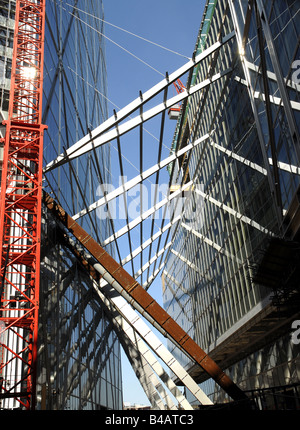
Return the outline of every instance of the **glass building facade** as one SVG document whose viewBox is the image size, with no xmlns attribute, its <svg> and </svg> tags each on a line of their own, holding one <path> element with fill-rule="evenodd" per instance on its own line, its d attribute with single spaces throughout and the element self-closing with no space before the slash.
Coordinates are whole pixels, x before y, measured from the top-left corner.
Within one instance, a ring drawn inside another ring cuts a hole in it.
<svg viewBox="0 0 300 430">
<path fill-rule="evenodd" d="M 41 273 L 39 345 L 37 400 L 37 409 L 69 409 L 73 410 L 88 409 L 122 409 L 122 393 L 120 344 L 99 298 L 94 292 L 92 282 L 64 241 L 62 232 L 57 223 L 44 208 L 43 213 L 43 235 Z M 44 137 L 44 164 L 49 162 L 107 118 L 105 53 L 103 21 L 104 14 L 102 1 L 90 0 L 65 2 L 58 0 L 47 0 L 46 7 L 43 118 L 42 122 L 47 126 Z M 44 177 L 43 187 L 71 216 L 96 200 L 100 183 L 110 183 L 110 146 L 106 146 L 82 157 L 75 162 L 47 173 Z M 14 25 L 15 0 L 1 0 L 0 5 L 0 111 L 3 120 L 7 116 L 9 93 Z M 107 220 L 99 220 L 95 212 L 79 221 L 83 228 L 100 242 L 111 234 L 111 227 Z M 10 399 L 1 404 L 5 408 L 19 407 Z M 114 251 L 112 245 L 108 251 L 113 255 Z"/>
<path fill-rule="evenodd" d="M 199 53 L 233 31 L 235 35 L 214 54 L 205 59 L 189 78 L 187 85 L 193 85 L 222 72 L 226 73 L 206 88 L 190 98 L 187 104 L 182 106 L 171 150 L 177 150 L 207 133 L 211 136 L 183 160 L 170 168 L 172 186 L 194 179 L 194 188 L 186 199 L 185 210 L 180 224 L 173 228 L 172 245 L 166 259 L 162 278 L 165 309 L 233 379 L 244 390 L 299 384 L 299 346 L 291 341 L 291 322 L 299 319 L 299 282 L 296 274 L 299 261 L 297 230 L 290 232 L 291 209 L 299 192 L 299 135 L 300 131 L 299 74 L 300 57 L 299 38 L 300 21 L 299 2 L 291 0 L 271 1 L 216 0 L 207 2 L 198 37 L 195 52 Z M 225 394 L 178 350 L 170 344 L 171 349 L 215 402 L 225 401 Z"/>
</svg>

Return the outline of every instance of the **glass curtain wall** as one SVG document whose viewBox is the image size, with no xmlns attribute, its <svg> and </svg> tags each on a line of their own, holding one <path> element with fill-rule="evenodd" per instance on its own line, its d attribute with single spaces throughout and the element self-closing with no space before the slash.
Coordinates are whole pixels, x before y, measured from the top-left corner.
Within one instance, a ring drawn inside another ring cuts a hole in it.
<svg viewBox="0 0 300 430">
<path fill-rule="evenodd" d="M 43 272 L 43 308 L 47 310 L 47 315 L 42 315 L 41 323 L 45 341 L 41 353 L 40 393 L 41 407 L 53 409 L 122 409 L 120 349 L 118 340 L 89 280 L 74 256 L 61 240 L 61 232 L 49 214 L 45 212 L 45 234 Z M 44 163 L 51 161 L 107 118 L 105 48 L 103 34 L 104 30 L 102 1 L 91 0 L 66 2 L 54 0 L 48 0 L 46 18 L 44 82 L 43 121 L 48 127 L 44 141 Z M 46 190 L 71 216 L 98 199 L 100 183 L 110 183 L 110 146 L 106 145 L 74 161 L 46 174 L 44 186 Z M 100 220 L 95 212 L 78 221 L 99 243 L 111 234 L 111 226 L 107 220 Z M 113 246 L 108 250 L 113 255 Z"/>
<path fill-rule="evenodd" d="M 251 18 L 245 56 L 250 74 L 252 102 L 236 37 L 227 43 L 214 55 L 207 58 L 191 77 L 191 84 L 203 81 L 217 73 L 232 67 L 231 72 L 191 98 L 184 110 L 180 114 L 172 147 L 178 149 L 209 132 L 212 136 L 201 145 L 181 164 L 174 165 L 170 183 L 182 183 L 189 178 L 194 180 L 194 192 L 186 198 L 185 209 L 181 223 L 173 229 L 173 244 L 166 259 L 163 276 L 164 307 L 199 344 L 204 349 L 213 357 L 217 346 L 231 335 L 251 318 L 269 302 L 270 290 L 253 280 L 253 271 L 262 251 L 272 236 L 280 236 L 282 220 L 299 186 L 300 176 L 292 169 L 299 164 L 297 127 L 292 127 L 297 123 L 299 128 L 299 85 L 292 82 L 293 63 L 299 56 L 299 5 L 294 1 L 263 1 L 270 31 L 263 41 L 271 103 L 271 127 L 274 131 L 274 146 L 280 164 L 279 175 L 279 187 L 280 207 L 275 197 L 272 158 L 269 117 L 265 101 L 260 51 L 258 45 L 258 32 L 254 11 Z M 245 25 L 247 2 L 219 0 L 207 3 L 196 46 L 198 52 L 212 45 L 223 35 L 229 34 L 235 27 L 229 2 L 233 4 L 242 35 Z M 242 363 L 229 370 L 234 380 L 249 389 L 248 378 L 259 373 L 259 365 L 246 366 Z M 286 96 L 296 104 L 286 106 L 281 103 L 283 96 L 278 77 L 280 70 Z M 172 351 L 191 371 L 191 364 L 181 352 L 170 345 Z M 286 357 L 287 362 L 295 358 L 296 351 L 292 344 Z M 208 394 L 213 394 L 218 388 L 211 382 L 205 384 Z M 271 61 L 270 54 L 273 45 L 278 55 L 278 62 Z M 197 192 L 202 201 L 200 206 L 195 199 Z M 272 367 L 269 363 L 264 366 L 264 372 Z M 220 393 L 213 399 L 224 400 Z M 275 386 L 278 378 L 268 383 Z"/>
<path fill-rule="evenodd" d="M 48 212 L 44 209 L 41 276 L 38 378 L 38 409 L 122 409 L 122 391 L 120 346 L 107 315 L 93 289 L 92 283 L 70 250 L 66 247 L 60 228 Z M 104 29 L 104 14 L 102 1 L 96 0 L 70 1 L 46 0 L 46 12 L 43 115 L 42 123 L 47 125 L 44 137 L 44 164 L 49 162 L 107 118 L 105 48 L 103 35 Z M 110 183 L 110 144 L 44 176 L 43 188 L 72 215 L 98 199 L 100 183 Z M 7 118 L 10 82 L 15 10 L 15 0 L 0 0 L 0 121 Z M 99 243 L 111 234 L 111 225 L 105 220 L 99 220 L 96 212 L 78 221 Z M 113 256 L 114 250 L 111 245 L 108 250 Z M 18 406 L 10 401 L 10 408 Z M 2 156 L 2 149 L 0 145 L 0 164 Z M 1 127 L 1 137 L 6 130 Z"/>
</svg>

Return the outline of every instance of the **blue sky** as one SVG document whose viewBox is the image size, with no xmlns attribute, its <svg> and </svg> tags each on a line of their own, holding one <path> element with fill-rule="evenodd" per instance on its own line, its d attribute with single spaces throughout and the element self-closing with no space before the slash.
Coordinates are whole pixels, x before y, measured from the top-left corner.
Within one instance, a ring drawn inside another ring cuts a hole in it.
<svg viewBox="0 0 300 430">
<path fill-rule="evenodd" d="M 138 96 L 140 90 L 144 92 L 160 81 L 166 72 L 171 73 L 188 61 L 184 56 L 191 58 L 194 49 L 201 21 L 206 0 L 154 0 L 148 1 L 144 0 L 103 0 L 105 19 L 108 23 L 105 26 L 105 34 L 110 40 L 106 39 L 106 58 L 108 89 L 109 111 L 111 115 L 115 106 L 122 108 Z M 126 358 L 123 355 L 123 401 L 132 403 L 150 404 L 143 391 Z M 159 276 L 151 287 L 150 292 L 161 305 L 161 281 Z M 170 52 L 124 32 L 108 24 L 112 24 L 167 48 L 180 54 L 180 55 Z M 124 49 L 119 48 L 116 44 L 121 45 Z M 170 127 L 176 126 L 174 121 Z M 133 53 L 131 55 L 123 49 Z"/>
<path fill-rule="evenodd" d="M 106 21 L 186 56 L 191 57 L 194 49 L 203 12 L 205 0 L 156 0 L 147 1 L 139 0 L 103 0 L 105 17 Z M 161 80 L 162 76 L 139 61 L 107 39 L 106 44 L 106 60 L 108 80 L 108 98 L 120 107 L 122 107 L 138 96 L 139 90 L 145 91 Z M 106 24 L 105 29 L 106 36 L 122 46 L 163 74 L 167 71 L 170 73 L 185 63 L 187 59 L 157 47 Z"/>
</svg>

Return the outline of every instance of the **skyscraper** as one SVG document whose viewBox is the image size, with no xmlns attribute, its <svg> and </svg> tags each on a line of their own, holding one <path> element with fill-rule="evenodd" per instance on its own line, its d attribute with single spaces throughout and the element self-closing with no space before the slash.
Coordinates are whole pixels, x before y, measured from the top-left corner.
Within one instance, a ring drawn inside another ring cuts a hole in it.
<svg viewBox="0 0 300 430">
<path fill-rule="evenodd" d="M 243 390 L 267 389 L 281 386 L 281 391 L 299 383 L 299 350 L 291 335 L 293 322 L 299 321 L 299 251 L 299 241 L 297 217 L 299 212 L 299 89 L 299 31 L 300 25 L 299 6 L 296 1 L 267 1 L 217 0 L 207 2 L 195 49 L 197 53 L 217 42 L 222 37 L 235 31 L 235 36 L 209 57 L 194 72 L 186 86 L 210 79 L 211 84 L 191 98 L 181 109 L 172 146 L 174 152 L 207 133 L 211 136 L 180 162 L 169 167 L 172 185 L 184 183 L 191 179 L 195 182 L 190 195 L 186 197 L 185 210 L 181 223 L 173 228 L 173 245 L 169 250 L 163 275 L 164 307 L 185 329 L 231 376 Z M 213 401 L 222 402 L 224 397 L 213 383 L 170 344 L 173 353 L 181 359 L 197 381 L 203 385 Z M 212 77 L 223 72 L 224 76 L 214 82 Z M 274 399 L 271 395 L 269 407 L 274 407 Z"/>
<path fill-rule="evenodd" d="M 40 300 L 38 377 L 37 388 L 37 407 L 44 409 L 122 409 L 120 346 L 111 324 L 91 286 L 91 280 L 84 274 L 80 265 L 64 241 L 64 237 L 56 222 L 47 211 L 43 209 L 41 283 Z M 46 6 L 43 116 L 43 124 L 48 125 L 44 138 L 44 161 L 47 163 L 107 118 L 105 52 L 103 33 L 103 1 L 65 2 L 48 0 Z M 82 157 L 78 162 L 45 174 L 43 188 L 65 207 L 72 215 L 95 200 L 101 182 L 109 182 L 110 168 L 110 155 L 108 144 L 104 149 L 94 151 L 93 156 Z M 9 94 L 14 25 L 15 0 L 3 0 L 1 4 L 0 100 L 2 120 L 7 117 Z M 85 218 L 81 225 L 100 241 L 109 235 L 111 227 L 107 220 L 99 220 L 95 214 Z M 17 379 L 21 380 L 23 369 L 13 363 L 6 367 L 2 373 L 4 389 L 11 389 Z M 19 402 L 11 398 L 2 400 L 1 408 L 20 408 Z M 1 129 L 2 136 L 6 130 Z"/>
</svg>

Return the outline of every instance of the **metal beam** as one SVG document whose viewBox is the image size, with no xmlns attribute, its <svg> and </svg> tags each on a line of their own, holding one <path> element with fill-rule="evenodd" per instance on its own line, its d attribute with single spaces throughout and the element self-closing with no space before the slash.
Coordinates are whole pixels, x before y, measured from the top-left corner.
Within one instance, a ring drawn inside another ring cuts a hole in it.
<svg viewBox="0 0 300 430">
<path fill-rule="evenodd" d="M 229 213 L 235 217 L 237 219 L 245 223 L 270 236 L 274 236 L 274 233 L 270 231 L 266 228 L 262 226 L 254 220 L 242 214 L 223 203 L 215 199 L 208 194 L 196 188 L 195 191 L 197 193 L 206 200 L 207 200 L 223 210 Z"/>
<path fill-rule="evenodd" d="M 125 298 L 120 295 L 116 295 L 115 289 L 108 285 L 107 285 L 101 290 L 105 292 L 106 297 L 111 297 L 115 306 L 128 323 L 128 329 L 131 325 L 141 337 L 136 340 L 141 349 L 143 346 L 144 341 L 154 352 L 184 384 L 201 404 L 212 405 L 211 401 L 204 393 L 196 383 L 168 350 L 154 333 L 142 319 L 138 315 L 131 305 Z M 149 358 L 149 351 L 144 350 L 143 356 Z M 95 263 L 94 267 L 97 271 L 99 265 Z"/>
<path fill-rule="evenodd" d="M 151 284 L 162 269 L 165 265 L 164 261 L 147 279 L 143 284 L 142 287 L 147 290 L 150 286 Z"/>
<path fill-rule="evenodd" d="M 263 36 L 262 27 L 262 21 L 259 13 L 257 9 L 257 4 L 255 1 L 255 7 L 256 21 L 258 42 L 260 57 L 260 62 L 262 74 L 262 80 L 264 89 L 265 97 L 265 102 L 267 121 L 269 136 L 269 142 L 271 150 L 271 155 L 273 163 L 273 170 L 275 193 L 276 200 L 277 206 L 277 211 L 279 214 L 279 218 L 282 222 L 282 202 L 280 180 L 278 168 L 277 157 L 276 143 L 275 138 L 275 134 L 273 126 L 273 122 L 272 111 L 270 103 L 270 93 L 268 80 L 267 73 L 267 69 Z"/>
<path fill-rule="evenodd" d="M 111 295 L 111 289 L 107 286 L 103 288 L 100 281 L 100 288 L 98 284 L 94 284 L 94 287 L 105 304 L 107 309 L 113 309 L 117 310 L 117 314 L 114 318 L 120 329 L 121 334 L 120 338 L 124 337 L 124 334 L 132 343 L 132 344 L 141 355 L 143 359 L 152 370 L 153 373 L 163 380 L 167 387 L 177 400 L 181 407 L 186 410 L 191 410 L 192 408 L 190 404 L 178 389 L 172 380 L 166 373 L 163 368 L 132 324 L 129 323 L 120 312 L 115 300 L 113 298 L 115 291 Z M 164 392 L 163 394 L 166 400 L 169 405 L 173 403 Z M 155 383 L 156 387 L 157 383 Z M 203 398 L 201 398 L 202 402 Z"/>
<path fill-rule="evenodd" d="M 143 328 L 149 334 L 144 323 L 140 319 L 138 315 L 133 313 L 132 307 L 128 305 L 124 298 L 118 295 L 115 290 L 111 288 L 103 278 L 101 280 L 97 274 L 99 267 L 95 260 L 91 261 L 89 257 L 72 239 L 65 237 L 65 243 L 82 265 L 83 269 L 87 271 L 93 282 L 94 289 L 105 306 L 105 310 L 108 317 L 117 328 L 121 342 L 124 344 L 124 335 L 131 344 L 131 347 L 139 353 L 147 364 L 163 382 L 171 393 L 177 400 L 181 408 L 189 410 L 193 408 L 166 373 L 161 365 L 150 351 L 149 347 L 153 349 L 153 343 L 148 340 L 149 348 L 146 344 L 143 338 L 139 334 Z M 175 358 L 170 359 L 170 352 L 166 354 L 164 350 L 157 351 L 154 347 L 156 353 L 166 364 L 171 363 L 171 368 L 176 374 L 180 371 L 178 376 L 186 386 L 196 397 L 200 401 L 210 405 L 211 402 L 185 372 Z M 166 399 L 168 404 L 172 404 L 165 391 L 160 389 L 160 396 L 163 392 L 163 397 Z M 155 380 L 154 376 L 148 373 L 149 377 Z M 158 339 L 154 337 L 157 346 Z M 134 327 L 138 324 L 139 330 Z M 184 379 L 182 375 L 185 375 Z"/>
<path fill-rule="evenodd" d="M 298 162 L 300 162 L 300 150 L 299 146 L 300 140 L 299 134 L 295 120 L 292 112 L 290 100 L 286 86 L 284 80 L 280 64 L 274 44 L 274 39 L 271 32 L 269 22 L 267 22 L 267 19 L 263 4 L 261 0 L 255 0 L 255 5 L 257 9 L 257 16 L 261 25 L 262 30 L 263 30 L 267 45 L 269 54 L 276 77 L 276 79 L 283 104 L 285 113 L 287 120 L 289 128 L 292 141 L 293 142 L 298 159 Z M 263 55 L 261 52 L 261 57 L 263 60 Z"/>
<path fill-rule="evenodd" d="M 258 135 L 262 154 L 264 162 L 264 166 L 267 172 L 268 181 L 272 196 L 276 196 L 276 190 L 272 173 L 270 167 L 267 154 L 266 149 L 263 131 L 261 126 L 258 112 L 255 101 L 255 92 L 252 83 L 250 75 L 250 71 L 247 64 L 244 54 L 244 52 L 240 52 L 241 56 L 240 55 L 241 62 L 246 80 L 252 109 L 255 120 Z M 243 43 L 243 37 L 242 32 L 245 29 L 240 29 L 238 17 L 238 13 L 236 10 L 237 4 L 232 0 L 228 2 L 233 23 L 235 29 L 238 46 L 242 49 Z M 282 221 L 282 211 L 278 210 L 277 202 L 273 202 L 276 208 L 276 216 L 279 227 Z M 249 15 L 247 19 L 250 19 Z"/>
<path fill-rule="evenodd" d="M 100 208 L 119 196 L 133 188 L 140 183 L 151 176 L 159 170 L 166 167 L 175 160 L 181 157 L 182 155 L 196 147 L 210 137 L 210 134 L 206 134 L 200 138 L 184 147 L 176 153 L 172 154 L 135 177 L 133 179 L 129 180 L 117 188 L 108 193 L 103 197 L 86 208 L 71 217 L 75 220 L 81 217 L 92 211 Z"/>
<path fill-rule="evenodd" d="M 152 108 L 144 112 L 142 117 L 139 115 L 118 126 L 118 129 L 114 129 L 98 136 L 84 145 L 79 147 L 79 149 L 73 148 L 76 144 L 66 150 L 65 154 L 59 156 L 45 167 L 44 173 L 46 173 L 74 159 L 119 137 L 146 122 L 190 96 L 201 90 L 226 75 L 232 72 L 232 68 L 229 68 L 224 71 L 220 72 L 200 83 L 195 85 L 189 89 L 173 97 L 165 102 L 163 102 Z M 115 128 L 118 124 L 117 118 L 116 120 Z"/>
<path fill-rule="evenodd" d="M 162 81 L 140 96 L 121 110 L 106 121 L 71 147 L 67 149 L 66 153 L 60 154 L 56 159 L 52 161 L 43 169 L 45 173 L 69 161 L 69 159 L 73 159 L 117 137 L 140 125 L 144 122 L 183 100 L 231 71 L 231 69 L 219 73 L 209 79 L 194 86 L 174 97 L 143 113 L 142 118 L 139 114 L 134 118 L 119 126 L 118 132 L 115 130 L 108 132 L 108 130 L 114 127 L 129 116 L 133 112 L 139 109 L 147 102 L 157 95 L 183 75 L 194 67 L 202 62 L 206 58 L 221 47 L 235 36 L 235 32 L 231 32 L 223 38 L 223 40 L 217 42 L 170 75 L 166 76 Z"/>
<path fill-rule="evenodd" d="M 189 188 L 192 184 L 192 181 L 189 182 L 180 187 L 180 188 L 156 204 L 136 218 L 127 224 L 102 242 L 102 246 L 105 246 L 119 238 L 134 228 L 141 223 L 155 212 L 160 209 L 167 204 L 172 200 L 177 197 L 179 197 L 184 190 Z"/>
<path fill-rule="evenodd" d="M 170 240 L 163 248 L 158 251 L 156 251 L 155 255 L 151 258 L 134 274 L 134 278 L 138 278 L 144 271 L 150 268 L 150 267 L 166 250 L 167 249 L 172 245 L 172 242 Z"/>
<path fill-rule="evenodd" d="M 121 265 L 123 266 L 131 260 L 137 256 L 152 243 L 161 236 L 161 235 L 172 227 L 172 225 L 179 221 L 181 219 L 181 215 L 179 215 L 173 219 L 169 223 L 164 226 L 150 238 L 145 241 L 130 254 L 122 260 Z"/>
<path fill-rule="evenodd" d="M 253 162 L 246 158 L 237 154 L 234 152 L 218 144 L 211 140 L 210 143 L 211 146 L 224 153 L 230 157 L 240 162 L 262 174 L 267 177 L 267 169 L 266 169 L 258 164 Z M 277 163 L 278 169 L 283 170 L 285 171 L 293 174 L 300 175 L 300 167 L 290 164 L 279 161 L 277 161 Z M 268 158 L 269 164 L 272 166 L 273 162 L 272 158 Z M 299 107 L 300 109 L 300 105 L 299 103 Z"/>
<path fill-rule="evenodd" d="M 98 262 L 97 267 L 102 277 L 121 295 L 130 305 L 142 315 L 156 328 L 166 337 L 168 338 L 192 360 L 196 362 L 229 396 L 238 401 L 247 401 L 248 399 L 246 395 L 199 346 L 142 287 L 138 282 L 123 269 L 121 265 L 114 260 L 84 229 L 65 212 L 63 208 L 59 205 L 48 195 L 44 192 L 43 199 L 45 205 L 68 231 L 71 232 L 80 243 L 91 255 Z"/>
<path fill-rule="evenodd" d="M 238 262 L 241 266 L 242 263 L 243 262 L 234 255 L 230 253 L 222 246 L 213 241 L 201 233 L 194 229 L 190 226 L 184 223 L 181 223 L 181 226 L 193 234 L 207 244 L 216 250 L 216 251 L 221 253 L 225 255 L 233 260 Z"/>
</svg>

